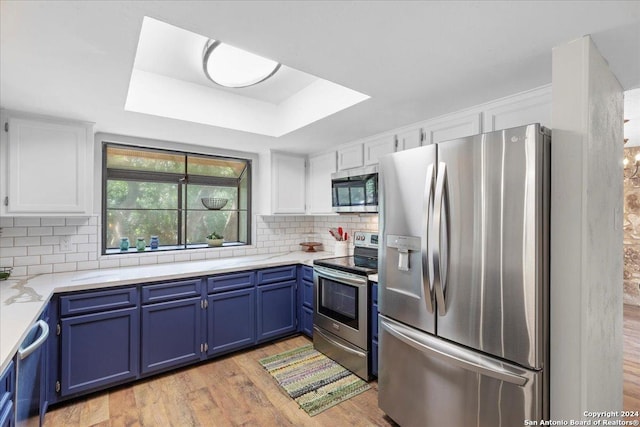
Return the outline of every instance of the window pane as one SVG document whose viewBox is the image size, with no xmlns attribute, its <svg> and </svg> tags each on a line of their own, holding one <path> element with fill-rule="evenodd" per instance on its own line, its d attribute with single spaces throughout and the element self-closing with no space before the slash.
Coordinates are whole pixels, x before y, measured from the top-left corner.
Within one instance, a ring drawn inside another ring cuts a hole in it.
<svg viewBox="0 0 640 427">
<path fill-rule="evenodd" d="M 223 177 L 236 178 L 240 177 L 246 166 L 246 162 L 237 160 L 229 159 L 214 158 L 195 156 L 188 156 L 188 174 L 193 175 L 198 175 L 218 177 Z"/>
<path fill-rule="evenodd" d="M 107 168 L 145 171 L 179 173 L 185 174 L 185 158 L 183 155 L 157 151 L 153 151 L 130 148 L 107 146 Z"/>
<path fill-rule="evenodd" d="M 236 202 L 238 193 L 238 189 L 234 187 L 224 187 L 188 184 L 187 189 L 187 209 L 192 210 L 207 209 L 202 203 L 200 198 L 220 198 L 228 200 L 226 205 L 221 209 L 225 210 L 236 209 L 237 207 Z"/>
<path fill-rule="evenodd" d="M 177 233 L 178 225 L 178 214 L 177 210 L 128 210 L 124 211 L 120 210 L 107 210 L 106 248 L 118 248 L 121 237 L 129 237 L 131 247 L 135 247 L 136 238 L 140 236 L 144 238 L 148 247 L 150 240 L 150 236 L 154 235 L 159 237 L 160 245 L 178 245 L 178 239 Z"/>
<path fill-rule="evenodd" d="M 238 216 L 236 212 L 232 211 L 219 211 L 211 210 L 209 211 L 189 211 L 186 215 L 187 244 L 191 244 L 206 243 L 206 236 L 213 232 L 220 234 L 224 237 L 225 242 L 238 242 Z"/>
<path fill-rule="evenodd" d="M 178 191 L 178 184 L 113 180 L 107 180 L 107 208 L 140 209 L 177 209 Z"/>
</svg>

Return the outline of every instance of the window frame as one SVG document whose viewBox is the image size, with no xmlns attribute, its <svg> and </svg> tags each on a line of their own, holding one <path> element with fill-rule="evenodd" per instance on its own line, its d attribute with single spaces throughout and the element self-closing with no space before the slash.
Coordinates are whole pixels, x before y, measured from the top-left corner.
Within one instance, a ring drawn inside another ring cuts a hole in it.
<svg viewBox="0 0 640 427">
<path fill-rule="evenodd" d="M 103 256 L 133 253 L 150 253 L 149 249 L 142 252 L 131 251 L 125 252 L 107 248 L 107 180 L 112 179 L 117 179 L 129 181 L 178 184 L 177 207 L 178 218 L 177 231 L 178 245 L 169 245 L 163 249 L 153 250 L 154 253 L 163 252 L 161 253 L 205 248 L 217 249 L 221 247 L 211 248 L 204 244 L 187 244 L 186 237 L 186 226 L 183 219 L 188 214 L 189 210 L 184 200 L 187 192 L 185 185 L 189 184 L 231 187 L 237 188 L 239 194 L 242 180 L 246 178 L 246 188 L 246 210 L 240 208 L 240 200 L 238 200 L 236 209 L 226 211 L 234 211 L 238 217 L 237 226 L 237 235 L 240 236 L 240 213 L 246 211 L 246 242 L 233 242 L 225 243 L 222 247 L 238 247 L 251 245 L 252 235 L 252 159 L 171 149 L 102 140 L 101 201 L 101 255 Z M 185 165 L 185 174 L 167 172 L 141 171 L 107 168 L 107 147 L 165 153 L 184 157 Z M 240 161 L 246 164 L 244 171 L 236 178 L 220 177 L 188 174 L 188 163 L 189 157 L 201 157 L 215 159 Z M 135 248 L 135 241 L 130 240 L 130 248 Z"/>
</svg>

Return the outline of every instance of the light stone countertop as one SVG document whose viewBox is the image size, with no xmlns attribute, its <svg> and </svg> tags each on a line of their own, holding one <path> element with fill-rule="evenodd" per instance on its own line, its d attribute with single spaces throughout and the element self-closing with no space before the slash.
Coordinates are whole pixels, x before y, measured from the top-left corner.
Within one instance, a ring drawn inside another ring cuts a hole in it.
<svg viewBox="0 0 640 427">
<path fill-rule="evenodd" d="M 30 327 L 42 313 L 54 293 L 105 288 L 132 284 L 179 279 L 231 272 L 295 264 L 305 264 L 311 266 L 314 259 L 327 258 L 335 256 L 332 252 L 307 252 L 298 251 L 276 254 L 267 254 L 200 261 L 83 271 L 39 275 L 23 279 L 11 279 L 0 282 L 0 374 L 6 368 L 27 334 Z"/>
</svg>

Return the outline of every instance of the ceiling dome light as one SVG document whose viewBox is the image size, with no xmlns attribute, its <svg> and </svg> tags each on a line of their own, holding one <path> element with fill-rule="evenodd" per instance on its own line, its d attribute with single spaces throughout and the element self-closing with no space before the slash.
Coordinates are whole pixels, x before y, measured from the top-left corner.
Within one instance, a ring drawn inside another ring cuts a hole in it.
<svg viewBox="0 0 640 427">
<path fill-rule="evenodd" d="M 203 58 L 203 68 L 205 74 L 210 80 L 219 85 L 232 88 L 241 88 L 251 86 L 261 82 L 267 79 L 276 73 L 281 64 L 277 62 L 234 47 L 217 41 L 209 40 L 205 46 Z"/>
</svg>

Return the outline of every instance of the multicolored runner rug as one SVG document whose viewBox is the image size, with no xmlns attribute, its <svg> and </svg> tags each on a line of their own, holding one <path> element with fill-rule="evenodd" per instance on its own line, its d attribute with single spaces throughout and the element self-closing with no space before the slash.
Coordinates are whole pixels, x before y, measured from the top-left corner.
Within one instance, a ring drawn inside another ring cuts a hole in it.
<svg viewBox="0 0 640 427">
<path fill-rule="evenodd" d="M 314 349 L 312 345 L 307 345 L 302 347 L 262 359 L 259 362 L 274 378 L 283 389 L 312 417 L 323 411 L 371 388 L 367 383 L 340 365 Z"/>
</svg>

